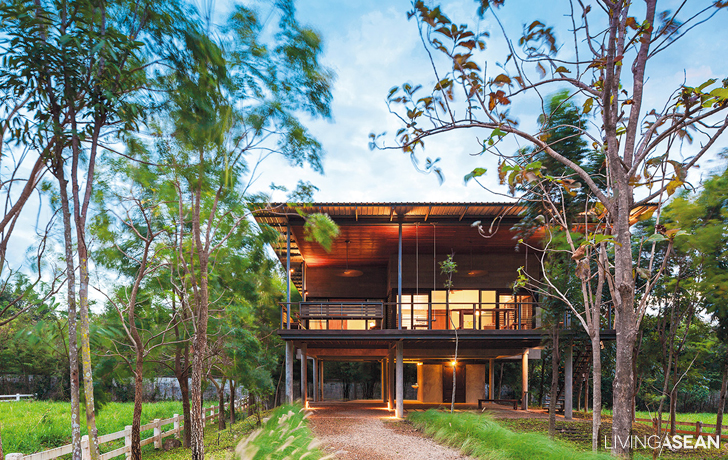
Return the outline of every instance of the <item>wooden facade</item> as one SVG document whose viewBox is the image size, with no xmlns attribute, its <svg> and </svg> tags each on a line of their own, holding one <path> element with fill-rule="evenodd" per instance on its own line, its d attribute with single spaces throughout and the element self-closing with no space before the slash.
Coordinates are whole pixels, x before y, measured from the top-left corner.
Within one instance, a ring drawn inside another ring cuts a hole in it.
<svg viewBox="0 0 728 460">
<path fill-rule="evenodd" d="M 535 277 L 539 276 L 539 260 L 512 228 L 523 208 L 505 203 L 321 203 L 294 208 L 284 204 L 261 206 L 254 215 L 258 223 L 280 232 L 273 248 L 304 302 L 291 304 L 290 297 L 282 304 L 280 336 L 286 341 L 286 394 L 292 399 L 293 358 L 314 359 L 314 401 L 321 397 L 323 361 L 378 360 L 382 365 L 382 397 L 399 417 L 403 414 L 403 388 L 402 367 L 404 362 L 418 364 L 417 399 L 424 403 L 446 403 L 451 398 L 453 368 L 456 374 L 456 402 L 476 404 L 481 400 L 494 399 L 492 377 L 495 359 L 520 360 L 523 370 L 521 405 L 526 408 L 528 387 L 527 376 L 528 356 L 539 355 L 542 335 L 537 301 L 526 292 L 512 292 L 519 267 Z M 339 234 L 329 252 L 305 236 L 305 214 L 315 212 L 328 214 L 339 226 Z M 441 272 L 440 263 L 452 254 L 458 269 L 452 278 L 452 289 L 445 289 L 446 276 Z M 536 247 L 539 235 L 533 235 L 528 243 Z M 458 359 L 453 363 L 457 335 Z M 301 366 L 304 377 L 309 366 Z"/>
</svg>

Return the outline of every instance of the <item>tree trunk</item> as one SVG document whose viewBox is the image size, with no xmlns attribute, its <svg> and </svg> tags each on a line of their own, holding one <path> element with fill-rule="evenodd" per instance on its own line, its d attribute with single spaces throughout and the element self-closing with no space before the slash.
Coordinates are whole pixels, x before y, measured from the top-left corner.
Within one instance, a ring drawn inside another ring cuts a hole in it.
<svg viewBox="0 0 728 460">
<path fill-rule="evenodd" d="M 77 320 L 75 289 L 75 267 L 73 253 L 72 227 L 67 184 L 63 170 L 64 164 L 60 151 L 57 151 L 55 161 L 55 173 L 58 180 L 64 230 L 64 253 L 66 260 L 67 294 L 68 310 L 69 358 L 71 413 L 71 426 L 72 460 L 82 460 L 80 421 L 80 387 L 78 357 Z"/>
<path fill-rule="evenodd" d="M 554 440 L 556 427 L 556 411 L 559 376 L 559 364 L 560 360 L 559 343 L 559 334 L 558 325 L 552 328 L 552 373 L 550 393 L 549 414 L 549 424 L 548 433 L 550 438 Z"/>
<path fill-rule="evenodd" d="M 183 442 L 183 446 L 186 448 L 190 448 L 191 444 L 191 413 L 189 387 L 188 375 L 185 371 L 184 375 L 177 376 L 180 387 L 181 396 L 183 408 L 184 426 L 183 435 L 184 433 Z"/>
<path fill-rule="evenodd" d="M 135 377 L 134 405 L 133 414 L 131 436 L 131 460 L 142 460 L 141 445 L 141 437 L 140 433 L 143 396 L 143 354 L 141 350 L 137 350 L 136 363 L 136 367 L 134 371 Z"/>
<path fill-rule="evenodd" d="M 545 368 L 546 363 L 545 352 L 541 361 L 540 379 L 539 386 L 539 407 L 543 407 L 544 391 Z"/>
<path fill-rule="evenodd" d="M 201 331 L 199 325 L 194 340 L 194 347 L 192 359 L 191 386 L 190 392 L 191 396 L 191 456 L 192 460 L 204 460 L 204 431 L 202 407 L 202 380 L 204 360 L 204 355 L 206 347 L 206 331 Z"/>
<path fill-rule="evenodd" d="M 726 398 L 726 394 L 728 389 L 728 365 L 724 362 L 723 366 L 722 383 L 720 393 L 719 403 L 717 412 L 716 421 L 716 435 L 719 441 L 722 433 L 722 424 Z"/>
<path fill-rule="evenodd" d="M 225 387 L 225 379 L 222 379 L 218 391 L 219 406 L 218 427 L 219 430 L 223 430 L 226 428 L 225 411 L 225 397 L 224 393 Z"/>
<path fill-rule="evenodd" d="M 236 390 L 234 380 L 231 378 L 229 383 L 230 389 L 230 422 L 231 428 L 235 421 L 235 404 L 236 400 L 235 395 Z"/>
<path fill-rule="evenodd" d="M 602 409 L 601 390 L 601 346 L 599 332 L 597 328 L 597 334 L 592 339 L 591 347 L 592 345 L 593 385 L 593 396 L 592 433 L 592 450 L 597 453 L 601 431 L 601 413 Z M 588 381 L 587 386 L 588 389 Z"/>
<path fill-rule="evenodd" d="M 631 450 L 630 436 L 632 432 L 634 383 L 633 366 L 633 352 L 636 339 L 634 312 L 632 305 L 632 299 L 626 304 L 617 309 L 616 334 L 616 343 L 615 378 L 613 384 L 613 437 L 612 444 L 615 456 L 629 457 Z"/>
</svg>

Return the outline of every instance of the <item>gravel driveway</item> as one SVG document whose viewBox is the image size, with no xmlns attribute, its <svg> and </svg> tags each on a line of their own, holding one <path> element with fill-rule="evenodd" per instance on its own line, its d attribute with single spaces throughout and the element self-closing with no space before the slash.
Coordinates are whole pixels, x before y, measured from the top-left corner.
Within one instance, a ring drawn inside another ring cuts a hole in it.
<svg viewBox="0 0 728 460">
<path fill-rule="evenodd" d="M 309 417 L 309 426 L 315 435 L 322 443 L 321 449 L 327 454 L 334 454 L 334 458 L 347 460 L 362 459 L 372 460 L 407 459 L 418 460 L 423 459 L 444 460 L 469 458 L 450 448 L 442 446 L 419 432 L 406 422 L 395 421 L 385 405 L 374 403 L 362 403 L 349 402 L 345 403 L 312 403 L 313 415 Z"/>
</svg>

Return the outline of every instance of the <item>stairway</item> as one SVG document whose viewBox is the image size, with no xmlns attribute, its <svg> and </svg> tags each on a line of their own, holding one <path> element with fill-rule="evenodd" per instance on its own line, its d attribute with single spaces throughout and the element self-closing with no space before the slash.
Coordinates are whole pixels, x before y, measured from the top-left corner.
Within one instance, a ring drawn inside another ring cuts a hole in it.
<svg viewBox="0 0 728 460">
<path fill-rule="evenodd" d="M 584 346 L 579 348 L 574 358 L 573 367 L 573 376 L 572 389 L 577 389 L 579 384 L 587 381 L 589 376 L 592 360 L 591 348 L 588 343 Z M 556 400 L 556 408 L 557 412 L 563 412 L 564 408 L 564 393 L 565 389 L 563 377 L 559 379 L 559 383 Z M 544 400 L 544 407 L 548 408 L 550 404 L 550 393 L 545 395 Z M 563 365 L 559 365 L 560 378 L 563 374 Z"/>
</svg>

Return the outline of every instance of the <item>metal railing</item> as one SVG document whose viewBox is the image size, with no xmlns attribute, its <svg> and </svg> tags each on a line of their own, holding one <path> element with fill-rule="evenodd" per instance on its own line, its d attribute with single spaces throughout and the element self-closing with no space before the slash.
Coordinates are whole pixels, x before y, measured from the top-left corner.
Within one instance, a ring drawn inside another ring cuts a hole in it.
<svg viewBox="0 0 728 460">
<path fill-rule="evenodd" d="M 523 330 L 536 328 L 536 302 L 511 301 L 498 303 L 478 302 L 416 302 L 402 303 L 402 329 L 415 330 L 445 330 L 449 329 L 470 330 Z M 281 329 L 331 329 L 335 330 L 348 329 L 366 330 L 375 329 L 399 329 L 399 304 L 395 302 L 282 302 Z M 290 311 L 290 323 L 287 319 Z"/>
</svg>

